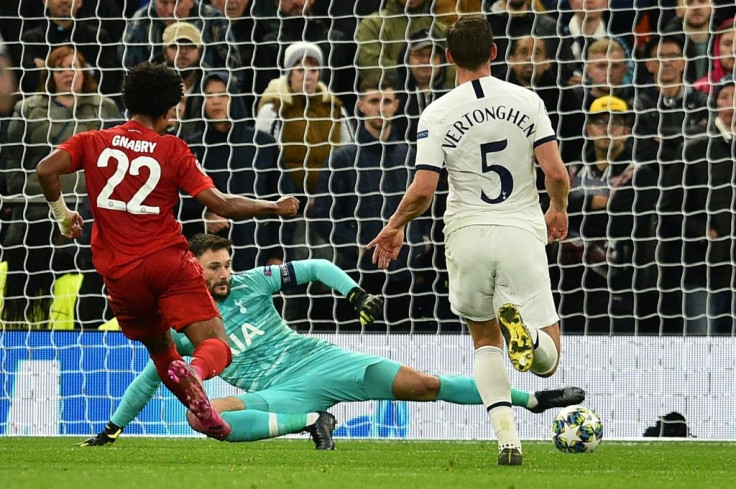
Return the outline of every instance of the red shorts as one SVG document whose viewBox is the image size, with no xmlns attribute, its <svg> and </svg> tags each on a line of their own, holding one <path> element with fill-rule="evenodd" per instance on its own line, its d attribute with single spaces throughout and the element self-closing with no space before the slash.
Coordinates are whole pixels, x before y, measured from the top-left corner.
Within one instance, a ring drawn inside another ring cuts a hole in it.
<svg viewBox="0 0 736 489">
<path fill-rule="evenodd" d="M 179 331 L 193 323 L 221 316 L 207 288 L 202 267 L 193 255 L 188 249 L 175 246 L 165 248 L 142 259 L 134 269 L 123 277 L 112 279 L 105 277 L 105 284 L 108 290 L 112 310 L 123 332 L 128 338 L 139 341 L 158 336 L 172 328 Z"/>
</svg>

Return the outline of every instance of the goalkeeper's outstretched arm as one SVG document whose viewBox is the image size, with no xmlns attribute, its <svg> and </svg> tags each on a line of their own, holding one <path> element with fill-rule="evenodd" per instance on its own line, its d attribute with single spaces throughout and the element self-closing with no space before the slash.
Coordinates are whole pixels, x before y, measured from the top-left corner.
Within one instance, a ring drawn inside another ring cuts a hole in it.
<svg viewBox="0 0 736 489">
<path fill-rule="evenodd" d="M 294 268 L 298 285 L 313 281 L 318 281 L 339 292 L 348 299 L 358 313 L 362 326 L 369 326 L 376 320 L 381 318 L 383 314 L 384 299 L 379 296 L 370 294 L 361 288 L 346 272 L 327 260 L 321 259 L 310 259 L 290 262 Z"/>
</svg>

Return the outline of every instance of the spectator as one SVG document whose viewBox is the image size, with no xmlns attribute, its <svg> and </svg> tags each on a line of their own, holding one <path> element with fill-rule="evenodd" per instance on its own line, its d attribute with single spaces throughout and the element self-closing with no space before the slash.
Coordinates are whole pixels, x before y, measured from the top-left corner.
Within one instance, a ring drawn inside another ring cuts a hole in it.
<svg viewBox="0 0 736 489">
<path fill-rule="evenodd" d="M 253 198 L 269 199 L 278 193 L 278 149 L 273 138 L 263 132 L 254 130 L 248 123 L 245 116 L 247 112 L 242 100 L 232 85 L 233 81 L 226 71 L 214 71 L 203 78 L 204 110 L 204 120 L 200 122 L 200 130 L 187 141 L 205 171 L 220 191 Z M 209 234 L 218 234 L 231 240 L 234 246 L 233 268 L 238 271 L 247 270 L 282 258 L 278 247 L 278 224 L 269 220 L 250 220 L 232 223 L 207 211 L 202 221 L 203 206 L 193 198 L 187 198 L 182 207 L 183 234 L 189 238 L 204 231 Z"/>
<path fill-rule="evenodd" d="M 714 19 L 713 13 L 714 7 L 712 0 L 677 0 L 676 16 L 670 20 L 664 30 L 664 35 L 676 35 L 682 38 L 684 56 L 686 61 L 685 79 L 689 84 L 708 74 L 709 62 L 708 56 L 712 39 L 712 34 L 715 30 L 713 25 Z"/>
<path fill-rule="evenodd" d="M 582 82 L 584 89 L 584 106 L 588 107 L 595 99 L 607 95 L 611 95 L 625 100 L 631 108 L 634 104 L 633 73 L 634 67 L 625 46 L 615 39 L 604 38 L 595 41 L 590 44 L 585 58 Z"/>
<path fill-rule="evenodd" d="M 707 133 L 684 142 L 682 151 L 683 161 L 668 171 L 662 205 L 662 229 L 670 249 L 669 257 L 679 260 L 668 260 L 667 264 L 680 272 L 679 280 L 667 285 L 683 287 L 686 333 L 690 335 L 715 334 L 734 335 L 734 289 L 735 285 L 733 264 L 736 259 L 733 217 L 735 211 L 733 186 L 734 150 L 736 131 L 734 80 L 729 74 L 713 90 L 714 115 Z"/>
<path fill-rule="evenodd" d="M 446 35 L 446 28 L 443 24 L 436 22 L 431 12 L 432 0 L 387 0 L 385 8 L 360 21 L 355 37 L 358 44 L 358 52 L 357 61 L 361 79 L 371 74 L 394 76 L 399 65 L 404 60 L 399 58 L 399 53 L 404 47 L 406 40 L 411 33 L 424 29 L 428 30 L 433 38 L 437 40 L 444 39 Z M 446 88 L 453 88 L 455 84 L 455 72 L 453 67 L 447 66 Z"/>
<path fill-rule="evenodd" d="M 524 36 L 512 42 L 509 63 L 508 81 L 515 84 L 531 89 L 538 94 L 544 103 L 555 131 L 560 140 L 560 151 L 563 161 L 568 162 L 578 158 L 582 150 L 583 140 L 581 129 L 586 121 L 581 109 L 583 93 L 581 87 L 560 87 L 555 79 L 554 71 L 551 67 L 554 61 L 548 58 L 546 43 L 531 36 Z M 541 170 L 538 175 L 543 178 Z"/>
<path fill-rule="evenodd" d="M 356 49 L 351 37 L 331 26 L 329 21 L 313 16 L 311 7 L 314 0 L 278 0 L 278 20 L 275 27 L 258 44 L 257 49 L 256 64 L 258 72 L 256 86 L 258 93 L 262 93 L 269 81 L 278 76 L 277 66 L 282 66 L 286 47 L 296 42 L 308 42 L 318 45 L 329 69 L 323 73 L 322 80 L 332 93 L 338 96 L 351 114 L 355 101 L 355 74 L 354 61 Z"/>
<path fill-rule="evenodd" d="M 250 0 L 211 0 L 211 4 L 228 19 L 233 39 L 238 50 L 242 65 L 237 71 L 236 78 L 240 80 L 240 86 L 238 90 L 247 110 L 247 117 L 252 119 L 256 112 L 255 105 L 257 97 L 262 91 L 257 89 L 255 84 L 256 74 L 255 64 L 256 60 L 256 46 L 263 41 L 269 30 L 264 21 L 254 19 L 254 2 Z M 265 89 L 265 85 L 261 88 Z"/>
<path fill-rule="evenodd" d="M 590 45 L 597 40 L 614 37 L 609 30 L 605 16 L 611 0 L 570 0 L 570 5 L 574 13 L 564 31 L 565 35 L 571 37 L 571 50 L 576 63 L 576 71 L 582 74 L 583 61 L 587 56 L 587 52 Z M 621 39 L 617 41 L 628 49 L 626 42 Z"/>
<path fill-rule="evenodd" d="M 632 334 L 637 331 L 635 318 L 655 317 L 656 311 L 642 307 L 656 304 L 656 300 L 642 300 L 654 261 L 653 254 L 652 221 L 657 195 L 655 176 L 650 169 L 634 162 L 630 137 L 631 126 L 629 108 L 625 101 L 611 96 L 604 96 L 594 101 L 589 110 L 586 129 L 589 145 L 583 155 L 583 160 L 570 166 L 571 190 L 569 197 L 570 230 L 568 240 L 563 242 L 560 256 L 562 301 L 560 306 L 564 330 L 569 333 Z"/>
<path fill-rule="evenodd" d="M 400 53 L 397 62 L 396 79 L 398 88 L 396 94 L 400 109 L 396 114 L 396 119 L 393 125 L 393 130 L 403 140 L 415 143 L 419 116 L 428 104 L 448 91 L 447 84 L 447 71 L 448 65 L 445 57 L 443 44 L 432 38 L 429 29 L 421 29 L 411 34 L 407 43 Z"/>
<path fill-rule="evenodd" d="M 48 219 L 48 207 L 34 173 L 37 164 L 49 151 L 75 134 L 87 130 L 101 128 L 104 122 L 119 119 L 119 111 L 113 100 L 97 94 L 97 83 L 85 67 L 86 61 L 82 53 L 67 45 L 53 49 L 48 57 L 48 68 L 42 74 L 37 94 L 17 103 L 8 129 L 8 144 L 4 151 L 7 190 L 10 196 L 22 198 L 21 203 L 12 205 L 11 216 L 2 245 L 8 265 L 8 274 L 4 320 L 31 323 L 38 326 L 48 319 L 51 289 L 55 272 L 61 274 L 74 271 L 75 267 L 69 265 L 77 259 L 76 267 L 85 273 L 84 283 L 97 283 L 96 295 L 101 298 L 101 280 L 92 267 L 89 247 L 77 248 L 75 244 L 60 235 L 56 224 Z M 65 194 L 81 199 L 86 193 L 83 172 L 62 178 L 62 187 Z M 102 308 L 89 311 L 80 301 L 80 319 L 100 316 Z"/>
<path fill-rule="evenodd" d="M 549 57 L 554 59 L 558 62 L 556 74 L 561 84 L 565 84 L 572 74 L 575 68 L 569 39 L 562 39 L 561 28 L 558 33 L 557 22 L 549 16 L 541 12 L 535 11 L 530 7 L 531 0 L 498 0 L 491 4 L 488 11 L 487 18 L 491 25 L 498 54 L 492 62 L 492 72 L 494 76 L 505 80 L 508 69 L 506 62 L 511 53 L 510 44 L 513 39 L 531 35 L 545 41 Z"/>
<path fill-rule="evenodd" d="M 646 69 L 654 79 L 654 87 L 643 86 L 637 93 L 634 106 L 637 116 L 633 132 L 635 136 L 635 157 L 638 162 L 650 166 L 657 175 L 660 186 L 672 178 L 667 174 L 679 171 L 677 165 L 672 165 L 682 160 L 682 144 L 686 138 L 690 138 L 705 131 L 708 119 L 707 95 L 685 85 L 684 79 L 685 63 L 682 37 L 669 35 L 661 37 L 652 36 L 644 48 Z M 666 332 L 682 333 L 682 259 L 678 242 L 681 238 L 671 239 L 666 228 L 660 222 L 657 226 L 659 242 L 657 248 L 657 257 L 659 264 L 660 313 Z"/>
<path fill-rule="evenodd" d="M 162 37 L 164 45 L 164 60 L 166 65 L 176 70 L 182 78 L 184 96 L 177 107 L 177 117 L 170 120 L 170 131 L 185 139 L 193 135 L 199 122 L 203 117 L 202 112 L 203 100 L 201 82 L 204 71 L 210 67 L 201 59 L 204 50 L 200 30 L 192 23 L 180 21 L 167 26 Z"/>
<path fill-rule="evenodd" d="M 284 173 L 279 188 L 298 197 L 304 213 L 302 217 L 288 221 L 284 224 L 283 239 L 285 261 L 308 258 L 332 259 L 332 247 L 319 236 L 308 222 L 311 216 L 311 207 L 308 203 L 308 197 L 314 194 L 325 161 L 335 147 L 352 141 L 352 131 L 341 102 L 320 79 L 324 60 L 322 51 L 315 43 L 297 42 L 287 47 L 284 57 L 285 75 L 271 81 L 261 99 L 256 120 L 256 128 L 270 134 L 279 144 Z M 332 295 L 327 288 L 315 283 L 297 288 L 286 297 L 284 313 L 297 326 L 304 324 L 304 311 L 311 308 L 310 320 L 324 320 L 327 327 L 334 322 L 331 312 Z M 311 298 L 305 297 L 307 292 L 312 294 Z"/>
<path fill-rule="evenodd" d="M 708 75 L 696 80 L 694 86 L 698 90 L 709 94 L 712 85 L 716 85 L 723 77 L 729 74 L 736 76 L 736 70 L 734 69 L 736 57 L 736 18 L 729 18 L 718 26 L 712 45 L 712 55 L 710 58 L 711 68 Z"/>
<path fill-rule="evenodd" d="M 444 46 L 442 42 L 433 37 L 430 29 L 421 29 L 410 34 L 409 41 L 399 55 L 397 71 L 399 110 L 392 124 L 392 131 L 413 147 L 416 143 L 418 118 L 426 106 L 449 91 L 448 85 L 449 67 L 445 58 Z M 432 295 L 446 298 L 448 293 L 444 247 L 443 220 L 448 192 L 447 175 L 444 171 L 440 176 L 434 199 L 430 208 L 423 217 L 431 228 L 429 239 L 434 244 L 431 251 L 432 256 L 424 260 L 429 268 L 421 272 L 422 285 L 426 288 L 432 283 L 436 284 Z M 442 319 L 458 320 L 456 316 L 449 310 L 449 301 L 441 299 L 434 314 Z M 415 293 L 419 293 L 418 288 L 414 287 Z M 435 279 L 432 274 L 440 278 Z"/>
<path fill-rule="evenodd" d="M 20 40 L 23 46 L 22 65 L 23 71 L 20 84 L 22 91 L 26 93 L 33 93 L 39 85 L 39 74 L 46 69 L 47 57 L 54 48 L 65 45 L 74 45 L 84 57 L 98 82 L 101 94 L 116 95 L 120 93 L 122 76 L 115 50 L 115 43 L 104 29 L 95 29 L 88 24 L 76 21 L 75 17 L 82 2 L 65 0 L 43 0 L 46 7 L 44 14 L 45 19 L 39 26 L 22 32 Z"/>
<path fill-rule="evenodd" d="M 285 51 L 284 66 L 286 74 L 271 81 L 261 99 L 255 127 L 273 136 L 281 147 L 283 161 L 298 192 L 303 194 L 315 192 L 322 164 L 335 146 L 353 141 L 346 113 L 339 99 L 332 94 L 320 79 L 324 60 L 322 50 L 314 43 L 298 42 L 289 46 Z"/>
<path fill-rule="evenodd" d="M 660 38 L 654 37 L 648 42 L 645 50 L 647 57 L 645 64 L 647 70 L 654 79 L 654 87 L 643 87 L 637 95 L 634 107 L 637 117 L 633 132 L 637 139 L 635 151 L 637 161 L 650 164 L 657 175 L 661 175 L 662 166 L 681 159 L 681 154 L 677 153 L 678 148 L 683 139 L 705 131 L 708 119 L 707 96 L 686 85 L 684 79 L 686 62 L 683 56 L 683 47 L 679 36 L 665 36 Z"/>
<path fill-rule="evenodd" d="M 229 30 L 228 21 L 211 5 L 201 3 L 197 0 L 152 0 L 149 4 L 141 7 L 127 24 L 122 43 L 119 48 L 119 53 L 123 66 L 129 68 L 143 62 L 163 58 L 163 33 L 166 27 L 178 21 L 183 20 L 192 24 L 200 30 L 202 42 L 207 48 L 203 54 L 203 59 L 209 66 L 226 68 L 236 70 L 242 65 L 238 50 L 233 47 L 235 41 Z"/>
<path fill-rule="evenodd" d="M 400 107 L 394 84 L 388 79 L 373 75 L 362 81 L 357 106 L 362 123 L 358 128 L 356 144 L 345 145 L 334 151 L 325 163 L 325 170 L 321 174 L 314 206 L 314 214 L 321 237 L 335 247 L 337 265 L 355 277 L 362 287 L 372 293 L 380 293 L 387 299 L 385 321 L 392 328 L 409 329 L 408 318 L 414 301 L 415 310 L 411 313 L 411 317 L 421 317 L 418 303 L 430 296 L 414 297 L 406 292 L 412 289 L 412 269 L 423 266 L 430 249 L 428 230 L 425 223 L 419 222 L 410 231 L 409 241 L 411 246 L 403 248 L 397 261 L 391 264 L 388 275 L 371 264 L 371 253 L 364 248 L 380 230 L 403 196 L 410 181 L 409 167 L 414 165 L 414 152 L 393 128 L 391 122 Z M 338 313 L 338 322 L 354 321 L 355 313 L 346 308 Z"/>
<path fill-rule="evenodd" d="M 12 113 L 18 87 L 16 77 L 12 67 L 12 60 L 7 49 L 4 39 L 0 35 L 0 117 L 7 117 Z M 1 128 L 0 131 L 0 141 L 4 140 L 2 137 Z"/>
</svg>

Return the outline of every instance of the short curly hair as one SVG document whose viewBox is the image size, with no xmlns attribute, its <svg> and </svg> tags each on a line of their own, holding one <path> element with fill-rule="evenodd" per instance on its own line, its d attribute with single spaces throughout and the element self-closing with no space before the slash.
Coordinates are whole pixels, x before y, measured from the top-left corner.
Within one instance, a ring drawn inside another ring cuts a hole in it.
<svg viewBox="0 0 736 489">
<path fill-rule="evenodd" d="M 122 91 L 123 102 L 130 115 L 140 115 L 157 118 L 167 114 L 170 109 L 179 103 L 183 95 L 182 80 L 180 76 L 176 71 L 161 64 L 145 62 L 132 68 L 127 74 L 123 82 Z"/>
<path fill-rule="evenodd" d="M 233 243 L 228 239 L 216 235 L 208 234 L 201 234 L 201 233 L 192 237 L 189 242 L 189 248 L 196 258 L 201 257 L 205 252 L 210 251 L 216 252 L 225 249 L 232 255 L 232 247 Z"/>
</svg>

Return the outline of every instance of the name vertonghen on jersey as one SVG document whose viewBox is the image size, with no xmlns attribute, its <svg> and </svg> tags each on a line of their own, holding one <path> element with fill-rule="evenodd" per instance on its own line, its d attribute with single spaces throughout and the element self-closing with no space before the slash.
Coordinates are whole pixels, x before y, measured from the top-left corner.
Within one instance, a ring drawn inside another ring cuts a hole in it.
<svg viewBox="0 0 736 489">
<path fill-rule="evenodd" d="M 491 121 L 504 121 L 509 122 L 515 125 L 525 133 L 526 137 L 530 137 L 536 132 L 534 123 L 528 124 L 530 116 L 516 109 L 502 105 L 498 105 L 475 110 L 463 114 L 459 120 L 455 121 L 452 125 L 453 129 L 448 130 L 444 137 L 443 148 L 456 148 L 458 144 L 466 132 L 476 125 Z"/>
</svg>

